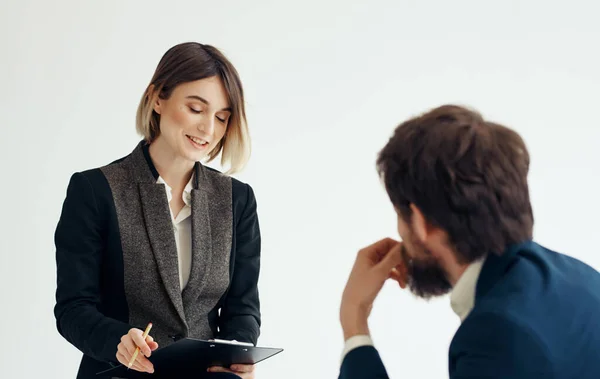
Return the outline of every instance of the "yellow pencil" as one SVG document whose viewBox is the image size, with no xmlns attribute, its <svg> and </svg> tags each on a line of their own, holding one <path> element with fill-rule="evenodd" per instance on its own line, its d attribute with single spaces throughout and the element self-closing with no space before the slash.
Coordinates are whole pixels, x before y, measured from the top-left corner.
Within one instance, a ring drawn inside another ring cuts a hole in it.
<svg viewBox="0 0 600 379">
<path fill-rule="evenodd" d="M 135 351 L 128 365 L 128 369 L 131 368 L 137 357 L 140 351 L 140 347 L 138 346 Z M 152 323 L 149 323 L 145 330 L 143 334 L 143 339 L 145 340 L 149 334 L 150 331 L 152 327 Z"/>
</svg>

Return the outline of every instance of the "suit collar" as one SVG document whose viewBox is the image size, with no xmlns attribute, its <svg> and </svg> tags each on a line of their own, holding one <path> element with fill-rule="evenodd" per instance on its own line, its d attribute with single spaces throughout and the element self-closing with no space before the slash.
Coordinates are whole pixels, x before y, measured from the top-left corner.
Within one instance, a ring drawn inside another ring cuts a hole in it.
<svg viewBox="0 0 600 379">
<path fill-rule="evenodd" d="M 206 286 L 214 265 L 219 265 L 223 254 L 228 254 L 231 238 L 230 230 L 232 222 L 231 205 L 231 181 L 214 175 L 209 177 L 208 169 L 198 162 L 195 163 L 190 198 L 192 213 L 192 266 L 189 280 L 185 290 L 181 290 L 179 279 L 178 255 L 169 204 L 164 185 L 157 183 L 159 176 L 149 153 L 149 145 L 142 140 L 129 157 L 129 165 L 134 179 L 137 183 L 148 238 L 158 267 L 158 272 L 167 293 L 181 320 L 186 324 L 186 313 L 195 303 Z"/>
<path fill-rule="evenodd" d="M 455 285 L 450 295 L 450 303 L 452 309 L 463 322 L 474 306 L 476 287 L 481 271 L 483 264 L 485 261 L 486 257 L 484 256 L 469 265 L 463 273 Z"/>
<path fill-rule="evenodd" d="M 155 180 L 158 180 L 159 176 L 159 174 L 150 156 L 149 149 L 149 145 L 146 141 L 141 141 L 139 145 L 141 148 L 144 158 Z"/>
<path fill-rule="evenodd" d="M 530 240 L 508 246 L 501 255 L 492 253 L 488 254 L 486 259 L 482 267 L 478 282 L 476 287 L 475 300 L 476 302 L 487 294 L 494 286 L 505 274 L 516 261 L 518 258 L 519 252 L 530 247 L 534 242 Z"/>
<path fill-rule="evenodd" d="M 138 183 L 155 184 L 159 176 L 157 171 L 150 157 L 149 153 L 148 144 L 144 141 L 140 141 L 129 157 L 130 168 L 135 181 Z"/>
<path fill-rule="evenodd" d="M 131 162 L 133 166 L 135 179 L 139 182 L 156 184 L 156 183 L 160 176 L 153 162 L 149 152 L 149 144 L 143 140 L 138 143 L 131 155 Z M 206 186 L 204 185 L 207 181 L 207 169 L 200 162 L 196 162 L 193 168 L 194 172 L 192 176 L 192 185 L 193 189 L 203 189 L 209 192 L 213 192 L 214 188 L 210 185 Z"/>
<path fill-rule="evenodd" d="M 191 194 L 194 189 L 193 185 L 195 178 L 193 174 L 192 176 L 184 188 L 182 194 L 183 200 L 186 205 L 191 207 Z M 159 176 L 156 184 L 163 184 L 166 188 L 168 202 L 171 202 L 172 198 L 172 188 L 165 182 L 163 178 Z"/>
</svg>

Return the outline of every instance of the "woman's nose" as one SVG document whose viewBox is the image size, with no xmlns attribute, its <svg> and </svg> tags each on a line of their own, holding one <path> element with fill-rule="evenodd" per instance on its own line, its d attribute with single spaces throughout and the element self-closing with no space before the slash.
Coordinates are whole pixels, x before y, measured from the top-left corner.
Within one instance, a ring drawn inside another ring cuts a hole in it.
<svg viewBox="0 0 600 379">
<path fill-rule="evenodd" d="M 202 131 L 207 134 L 212 136 L 214 129 L 215 125 L 214 118 L 210 117 L 203 119 L 198 125 L 198 130 Z"/>
</svg>

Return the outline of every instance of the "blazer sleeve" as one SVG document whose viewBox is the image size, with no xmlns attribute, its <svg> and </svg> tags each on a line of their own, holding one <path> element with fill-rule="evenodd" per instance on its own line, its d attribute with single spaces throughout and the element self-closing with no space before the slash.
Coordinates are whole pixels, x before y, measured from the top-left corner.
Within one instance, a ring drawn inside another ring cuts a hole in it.
<svg viewBox="0 0 600 379">
<path fill-rule="evenodd" d="M 491 312 L 480 314 L 466 320 L 463 328 L 461 327 L 459 339 L 461 347 L 451 358 L 450 379 L 485 378 L 496 379 L 507 378 L 522 379 L 548 377 L 552 376 L 552 363 L 548 358 L 545 347 L 526 325 L 522 325 L 516 320 L 510 319 L 506 316 Z"/>
<path fill-rule="evenodd" d="M 219 338 L 251 343 L 256 345 L 260 332 L 261 318 L 258 285 L 260 266 L 261 240 L 256 200 L 252 188 L 247 184 L 243 184 L 245 191 L 245 203 L 235 229 L 235 244 L 234 259 L 230 286 L 223 302 L 218 320 Z"/>
<path fill-rule="evenodd" d="M 339 379 L 388 379 L 388 375 L 377 350 L 372 346 L 362 346 L 351 351 L 345 356 L 341 366 Z"/>
<path fill-rule="evenodd" d="M 105 316 L 97 309 L 101 299 L 100 286 L 100 273 L 102 262 L 102 256 L 105 246 L 103 224 L 92 186 L 83 173 L 75 173 L 70 180 L 55 235 L 57 280 L 55 314 L 58 332 L 68 341 L 85 354 L 99 361 L 116 362 L 117 346 L 122 335 L 126 334 L 131 327 L 127 324 Z"/>
</svg>

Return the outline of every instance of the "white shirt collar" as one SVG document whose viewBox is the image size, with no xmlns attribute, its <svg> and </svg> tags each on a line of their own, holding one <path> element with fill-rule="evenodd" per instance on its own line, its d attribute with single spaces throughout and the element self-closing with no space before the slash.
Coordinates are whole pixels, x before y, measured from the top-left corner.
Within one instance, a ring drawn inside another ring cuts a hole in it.
<svg viewBox="0 0 600 379">
<path fill-rule="evenodd" d="M 451 306 L 454 312 L 458 315 L 462 322 L 468 315 L 475 305 L 475 295 L 476 287 L 483 264 L 486 258 L 484 257 L 470 264 L 459 279 L 453 289 L 450 298 Z"/>
<path fill-rule="evenodd" d="M 183 191 L 183 200 L 186 205 L 190 205 L 191 201 L 191 192 L 193 189 L 193 183 L 194 175 L 193 173 L 190 179 L 186 185 Z M 164 184 L 166 188 L 167 197 L 169 203 L 172 199 L 172 192 L 171 194 L 172 189 L 164 180 L 160 175 L 156 183 L 159 184 Z"/>
</svg>

